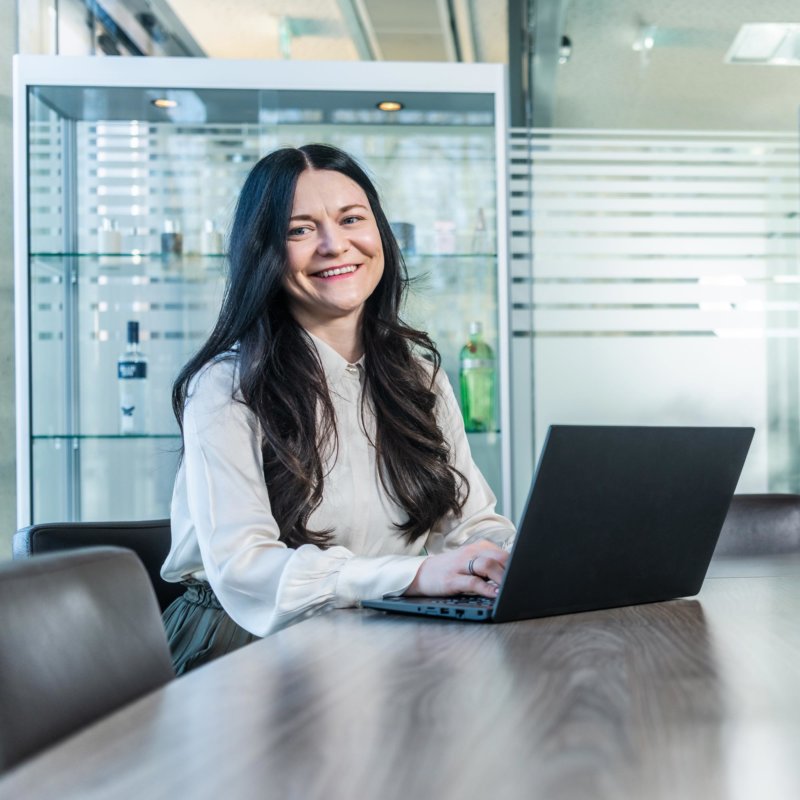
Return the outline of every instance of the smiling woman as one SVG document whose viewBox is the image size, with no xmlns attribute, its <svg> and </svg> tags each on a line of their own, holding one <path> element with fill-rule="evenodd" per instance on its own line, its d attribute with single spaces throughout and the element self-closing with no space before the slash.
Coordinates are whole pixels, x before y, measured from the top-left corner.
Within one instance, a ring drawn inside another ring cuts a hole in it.
<svg viewBox="0 0 800 800">
<path fill-rule="evenodd" d="M 172 500 L 172 548 L 161 572 L 166 580 L 186 583 L 186 592 L 163 614 L 178 674 L 314 612 L 357 605 L 363 599 L 402 594 L 452 595 L 465 592 L 493 598 L 505 566 L 513 525 L 495 512 L 495 497 L 472 460 L 458 405 L 439 364 L 439 354 L 427 334 L 409 327 L 398 317 L 408 280 L 400 253 L 374 187 L 362 168 L 348 154 L 324 144 L 274 151 L 252 168 L 240 195 L 231 232 L 228 283 L 217 323 L 207 342 L 182 370 L 173 389 L 173 408 L 182 432 L 183 451 Z"/>
</svg>

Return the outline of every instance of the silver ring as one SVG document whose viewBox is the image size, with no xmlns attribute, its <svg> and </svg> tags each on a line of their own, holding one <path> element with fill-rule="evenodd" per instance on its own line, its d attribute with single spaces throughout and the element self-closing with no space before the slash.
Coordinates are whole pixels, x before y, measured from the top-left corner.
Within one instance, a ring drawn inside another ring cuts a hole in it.
<svg viewBox="0 0 800 800">
<path fill-rule="evenodd" d="M 475 561 L 477 557 L 475 557 L 470 560 L 468 564 L 468 572 L 469 574 L 474 576 L 479 577 L 475 571 L 473 566 Z"/>
</svg>

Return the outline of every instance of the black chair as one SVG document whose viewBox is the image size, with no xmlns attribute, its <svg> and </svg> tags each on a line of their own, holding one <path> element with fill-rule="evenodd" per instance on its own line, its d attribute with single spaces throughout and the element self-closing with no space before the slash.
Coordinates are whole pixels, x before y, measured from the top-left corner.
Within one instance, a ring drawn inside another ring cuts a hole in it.
<svg viewBox="0 0 800 800">
<path fill-rule="evenodd" d="M 800 494 L 742 494 L 734 496 L 715 551 L 715 556 L 744 556 L 775 555 L 800 552 Z"/>
<path fill-rule="evenodd" d="M 123 547 L 133 550 L 140 558 L 150 578 L 162 611 L 177 597 L 183 593 L 184 589 L 181 584 L 169 583 L 160 578 L 160 569 L 170 549 L 170 521 L 166 519 L 153 521 L 40 523 L 19 530 L 14 536 L 12 545 L 13 559 L 28 558 L 34 555 L 94 546 L 106 545 Z"/>
<path fill-rule="evenodd" d="M 0 567 L 0 773 L 92 722 L 174 679 L 169 649 L 154 592 L 140 560 L 132 551 L 120 548 L 102 547 L 45 555 L 21 561 L 6 561 Z"/>
</svg>

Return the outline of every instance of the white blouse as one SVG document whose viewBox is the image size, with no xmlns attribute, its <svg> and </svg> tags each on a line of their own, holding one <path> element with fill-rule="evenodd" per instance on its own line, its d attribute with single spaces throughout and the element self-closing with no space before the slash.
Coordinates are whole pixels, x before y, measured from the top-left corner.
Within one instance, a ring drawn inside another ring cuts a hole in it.
<svg viewBox="0 0 800 800">
<path fill-rule="evenodd" d="M 451 452 L 451 463 L 469 479 L 469 495 L 459 518 L 449 514 L 432 530 L 409 546 L 393 525 L 408 518 L 386 493 L 377 474 L 376 454 L 361 421 L 362 361 L 351 365 L 326 343 L 312 336 L 325 372 L 336 416 L 338 451 L 328 455 L 322 501 L 307 521 L 311 530 L 332 529 L 334 545 L 325 550 L 310 544 L 291 550 L 280 539 L 263 474 L 260 425 L 248 407 L 232 398 L 238 390 L 236 357 L 218 359 L 205 366 L 192 381 L 184 413 L 184 455 L 177 474 L 171 508 L 172 547 L 160 573 L 166 581 L 177 582 L 190 576 L 208 581 L 226 612 L 245 630 L 262 637 L 284 625 L 318 611 L 357 605 L 360 600 L 402 594 L 413 580 L 426 552 L 432 555 L 482 537 L 506 546 L 515 533 L 512 522 L 495 512 L 496 498 L 472 459 L 460 411 L 448 380 L 441 370 L 436 378 L 437 418 Z M 365 424 L 374 429 L 374 418 L 368 417 Z"/>
</svg>

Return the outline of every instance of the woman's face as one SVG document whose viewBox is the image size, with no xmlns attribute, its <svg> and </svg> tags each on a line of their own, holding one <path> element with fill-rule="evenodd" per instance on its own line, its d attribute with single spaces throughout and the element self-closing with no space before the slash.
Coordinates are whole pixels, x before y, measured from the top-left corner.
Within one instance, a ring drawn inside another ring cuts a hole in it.
<svg viewBox="0 0 800 800">
<path fill-rule="evenodd" d="M 365 193 L 358 184 L 340 172 L 308 169 L 298 177 L 287 238 L 288 272 L 284 280 L 284 287 L 289 297 L 291 311 L 299 323 L 308 329 L 347 317 L 359 321 L 365 303 L 376 287 L 383 273 L 384 257 L 379 230 Z"/>
</svg>

